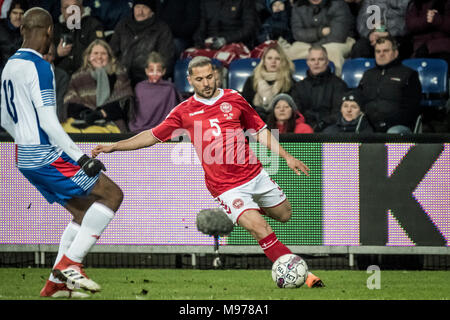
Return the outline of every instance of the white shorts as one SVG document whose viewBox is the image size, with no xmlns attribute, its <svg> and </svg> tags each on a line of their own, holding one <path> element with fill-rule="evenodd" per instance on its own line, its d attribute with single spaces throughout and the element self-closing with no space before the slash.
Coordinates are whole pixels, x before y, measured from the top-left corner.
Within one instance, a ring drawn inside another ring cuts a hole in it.
<svg viewBox="0 0 450 320">
<path fill-rule="evenodd" d="M 269 208 L 278 206 L 286 200 L 286 197 L 284 193 L 277 183 L 272 180 L 266 171 L 263 169 L 254 179 L 242 185 L 227 191 L 215 198 L 219 203 L 233 223 L 237 224 L 240 216 L 246 211 L 252 209 L 260 211 L 260 208 Z"/>
</svg>

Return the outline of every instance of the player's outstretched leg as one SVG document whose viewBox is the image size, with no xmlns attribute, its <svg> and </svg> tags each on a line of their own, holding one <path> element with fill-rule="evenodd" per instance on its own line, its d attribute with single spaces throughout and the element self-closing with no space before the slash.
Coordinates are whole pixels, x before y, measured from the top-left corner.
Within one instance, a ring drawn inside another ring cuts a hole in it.
<svg viewBox="0 0 450 320">
<path fill-rule="evenodd" d="M 250 231 L 258 241 L 266 256 L 274 263 L 280 256 L 293 252 L 279 241 L 266 221 L 260 216 L 258 220 L 255 214 L 254 219 L 256 221 L 262 219 L 259 223 L 246 223 L 253 225 L 253 228 L 259 228 L 260 232 Z M 291 205 L 287 199 L 277 206 L 268 208 L 262 208 L 263 213 L 280 222 L 288 222 L 292 214 Z M 306 280 L 306 285 L 311 288 L 325 287 L 324 282 L 310 271 Z M 269 233 L 265 236 L 264 230 Z M 257 237 L 264 237 L 260 239 Z"/>
<path fill-rule="evenodd" d="M 74 198 L 67 202 L 66 207 L 74 216 L 74 221 L 80 224 L 79 230 L 62 258 L 57 262 L 52 271 L 53 276 L 73 288 L 81 288 L 93 292 L 101 291 L 101 286 L 88 277 L 83 268 L 82 261 L 87 254 L 100 237 L 104 230 L 113 218 L 121 203 L 123 198 L 123 194 L 119 187 L 106 176 L 101 174 L 98 181 L 87 199 Z"/>
</svg>

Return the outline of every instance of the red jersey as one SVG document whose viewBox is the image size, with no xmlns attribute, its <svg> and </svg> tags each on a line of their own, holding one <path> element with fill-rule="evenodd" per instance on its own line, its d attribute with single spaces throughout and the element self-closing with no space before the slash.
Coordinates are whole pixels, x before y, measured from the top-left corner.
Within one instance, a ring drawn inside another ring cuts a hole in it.
<svg viewBox="0 0 450 320">
<path fill-rule="evenodd" d="M 257 133 L 267 126 L 256 112 L 239 93 L 230 89 L 218 89 L 220 93 L 217 97 L 210 99 L 202 99 L 194 95 L 174 108 L 165 120 L 159 125 L 152 129 L 152 134 L 159 140 L 163 142 L 180 135 L 182 129 L 187 131 L 204 169 L 206 186 L 214 198 L 226 191 L 241 185 L 251 180 L 260 173 L 262 166 L 250 148 L 248 141 L 245 137 Z"/>
</svg>

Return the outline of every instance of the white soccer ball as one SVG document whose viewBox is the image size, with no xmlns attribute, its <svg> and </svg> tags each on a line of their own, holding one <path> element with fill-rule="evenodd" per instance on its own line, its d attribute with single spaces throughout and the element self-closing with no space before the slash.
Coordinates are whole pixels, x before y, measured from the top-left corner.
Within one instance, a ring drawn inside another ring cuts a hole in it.
<svg viewBox="0 0 450 320">
<path fill-rule="evenodd" d="M 277 259 L 274 263 L 272 267 L 272 278 L 279 288 L 298 288 L 302 286 L 305 282 L 308 274 L 308 267 L 306 263 L 300 256 L 293 254 L 285 254 Z"/>
</svg>

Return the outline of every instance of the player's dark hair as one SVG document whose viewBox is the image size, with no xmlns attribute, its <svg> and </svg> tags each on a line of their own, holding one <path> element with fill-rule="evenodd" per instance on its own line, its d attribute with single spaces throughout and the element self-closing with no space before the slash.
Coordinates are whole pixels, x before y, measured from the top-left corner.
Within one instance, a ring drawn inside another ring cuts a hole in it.
<svg viewBox="0 0 450 320">
<path fill-rule="evenodd" d="M 203 56 L 196 56 L 198 57 L 194 57 L 189 63 L 188 67 L 188 71 L 189 75 L 192 75 L 192 69 L 198 67 L 200 67 L 208 65 L 212 65 L 212 62 L 210 58 Z"/>
</svg>

